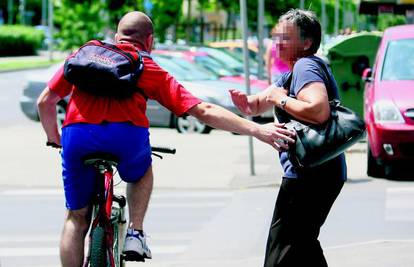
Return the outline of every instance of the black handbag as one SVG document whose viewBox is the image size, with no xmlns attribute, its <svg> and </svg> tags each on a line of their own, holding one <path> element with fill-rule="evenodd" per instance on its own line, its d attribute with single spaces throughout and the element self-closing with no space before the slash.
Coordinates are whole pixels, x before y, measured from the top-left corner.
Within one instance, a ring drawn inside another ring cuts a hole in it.
<svg viewBox="0 0 414 267">
<path fill-rule="evenodd" d="M 312 168 L 324 163 L 338 156 L 364 136 L 365 130 L 365 123 L 355 112 L 348 108 L 341 105 L 339 100 L 331 97 L 332 93 L 332 81 L 325 65 L 317 60 L 314 60 L 320 65 L 329 84 L 326 87 L 330 101 L 330 107 L 331 115 L 327 122 L 321 125 L 316 125 L 305 122 L 301 122 L 286 112 L 279 108 L 275 107 L 275 115 L 279 122 L 285 123 L 285 128 L 296 131 L 296 143 L 289 146 L 288 157 L 292 164 L 297 168 Z M 283 87 L 289 90 L 292 78 L 292 73 L 285 83 Z"/>
</svg>

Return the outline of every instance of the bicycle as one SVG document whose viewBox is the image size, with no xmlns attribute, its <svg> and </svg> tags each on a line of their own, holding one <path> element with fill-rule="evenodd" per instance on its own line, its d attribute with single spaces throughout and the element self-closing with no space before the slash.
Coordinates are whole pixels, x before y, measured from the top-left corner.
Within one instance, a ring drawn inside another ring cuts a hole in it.
<svg viewBox="0 0 414 267">
<path fill-rule="evenodd" d="M 85 260 L 84 266 L 99 267 L 105 266 L 112 267 L 123 267 L 125 261 L 130 260 L 127 255 L 122 255 L 121 250 L 123 243 L 124 232 L 126 221 L 124 208 L 126 204 L 126 198 L 121 195 L 113 195 L 113 170 L 117 165 L 117 159 L 112 155 L 104 153 L 90 154 L 84 160 L 84 164 L 94 166 L 98 173 L 97 179 L 98 185 L 98 189 L 93 203 L 90 236 L 89 253 Z M 152 147 L 152 154 L 162 159 L 162 156 L 153 152 L 176 154 L 176 149 L 156 147 Z"/>
<path fill-rule="evenodd" d="M 95 153 L 85 156 L 83 159 L 84 164 L 92 166 L 97 170 L 97 190 L 92 203 L 91 223 L 89 233 L 89 249 L 84 261 L 83 267 L 125 267 L 125 261 L 134 260 L 138 259 L 131 259 L 126 255 L 122 254 L 123 240 L 126 221 L 125 213 L 126 199 L 124 195 L 114 195 L 113 191 L 114 185 L 113 179 L 114 171 L 118 164 L 118 159 L 113 155 L 106 153 Z M 176 149 L 157 147 L 152 147 L 152 154 L 162 159 L 162 156 L 156 153 L 162 153 L 175 154 Z M 51 143 L 46 143 L 49 147 L 61 148 L 55 144 Z M 145 261 L 142 257 L 139 261 Z"/>
</svg>

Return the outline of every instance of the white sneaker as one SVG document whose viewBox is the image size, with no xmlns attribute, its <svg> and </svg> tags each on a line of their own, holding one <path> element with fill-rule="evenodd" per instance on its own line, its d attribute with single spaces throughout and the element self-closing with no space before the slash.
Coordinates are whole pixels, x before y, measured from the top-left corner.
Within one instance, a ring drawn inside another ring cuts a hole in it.
<svg viewBox="0 0 414 267">
<path fill-rule="evenodd" d="M 126 261 L 144 261 L 146 257 L 146 259 L 150 259 L 153 257 L 152 256 L 151 252 L 146 243 L 146 235 L 144 232 L 142 235 L 136 230 L 128 227 L 127 231 L 124 247 L 123 253 Z"/>
</svg>

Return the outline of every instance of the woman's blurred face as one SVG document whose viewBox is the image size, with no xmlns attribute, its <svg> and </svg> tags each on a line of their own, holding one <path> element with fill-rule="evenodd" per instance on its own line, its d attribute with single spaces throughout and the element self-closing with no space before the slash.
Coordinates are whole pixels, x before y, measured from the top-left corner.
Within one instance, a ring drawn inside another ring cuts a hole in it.
<svg viewBox="0 0 414 267">
<path fill-rule="evenodd" d="M 278 24 L 274 33 L 272 37 L 273 37 L 274 44 L 279 55 L 279 58 L 286 63 L 293 62 L 297 60 L 302 55 L 305 48 L 305 43 L 302 39 L 300 35 L 300 30 L 296 24 L 292 22 L 287 21 L 283 21 Z"/>
</svg>

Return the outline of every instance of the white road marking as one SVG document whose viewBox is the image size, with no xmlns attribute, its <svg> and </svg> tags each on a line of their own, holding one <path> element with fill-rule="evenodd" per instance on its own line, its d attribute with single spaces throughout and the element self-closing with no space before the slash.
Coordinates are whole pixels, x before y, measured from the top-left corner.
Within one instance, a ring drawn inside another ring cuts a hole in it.
<svg viewBox="0 0 414 267">
<path fill-rule="evenodd" d="M 55 256 L 59 255 L 59 248 L 57 247 L 48 247 L 44 248 L 34 247 L 22 247 L 18 248 L 0 248 L 0 257 L 4 258 L 9 257 L 21 257 L 40 256 Z"/>
<path fill-rule="evenodd" d="M 149 208 L 206 208 L 219 207 L 223 207 L 227 205 L 229 203 L 221 201 L 219 202 L 210 201 L 212 202 L 200 203 L 187 203 L 189 202 L 181 203 L 155 203 L 149 204 Z"/>
<path fill-rule="evenodd" d="M 21 189 L 17 190 L 7 190 L 0 192 L 1 196 L 63 196 L 63 194 L 64 194 L 62 189 Z"/>
<path fill-rule="evenodd" d="M 155 199 L 168 198 L 211 198 L 226 197 L 230 198 L 235 194 L 232 192 L 219 192 L 215 191 L 207 192 L 202 191 L 198 192 L 193 192 L 180 191 L 176 192 L 170 192 L 166 193 L 160 192 L 154 192 L 151 197 Z M 63 196 L 63 189 L 54 188 L 50 189 L 41 189 L 37 188 L 35 189 L 24 189 L 8 190 L 0 191 L 0 195 L 5 196 Z"/>
<path fill-rule="evenodd" d="M 386 192 L 385 215 L 385 221 L 414 221 L 414 187 L 399 187 L 397 188 L 388 188 Z"/>
<path fill-rule="evenodd" d="M 0 248 L 0 258 L 15 257 L 27 257 L 48 256 L 59 256 L 59 247 L 45 247 L 41 248 L 37 247 L 20 247 L 18 248 Z M 151 246 L 151 250 L 153 254 L 177 254 L 182 253 L 186 250 L 188 246 Z"/>
<path fill-rule="evenodd" d="M 346 248 L 360 246 L 375 244 L 386 243 L 392 243 L 396 242 L 401 243 L 414 243 L 414 240 L 410 239 L 377 239 L 379 240 L 374 240 L 359 242 L 345 244 L 341 245 L 324 247 L 324 250 L 328 250 Z"/>
<path fill-rule="evenodd" d="M 10 243 L 16 243 L 47 242 L 57 242 L 61 239 L 59 235 L 52 236 L 54 235 L 30 235 L 32 236 L 25 235 L 19 236 L 13 235 L 8 236 L 0 236 L 0 250 L 2 245 L 6 246 Z M 169 241 L 173 240 L 178 241 L 191 241 L 193 234 L 191 233 L 168 233 L 156 234 L 158 233 L 153 234 L 149 233 L 147 237 L 152 241 Z"/>
</svg>

